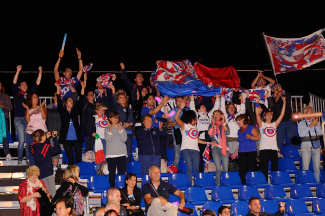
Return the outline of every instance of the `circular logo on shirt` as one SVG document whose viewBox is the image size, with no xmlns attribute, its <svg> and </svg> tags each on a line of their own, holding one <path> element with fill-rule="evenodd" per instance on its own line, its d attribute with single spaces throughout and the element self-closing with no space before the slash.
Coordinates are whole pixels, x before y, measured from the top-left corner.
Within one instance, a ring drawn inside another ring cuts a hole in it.
<svg viewBox="0 0 325 216">
<path fill-rule="evenodd" d="M 198 131 L 196 129 L 192 128 L 191 128 L 188 133 L 189 137 L 193 139 L 197 139 L 198 135 Z"/>
<path fill-rule="evenodd" d="M 272 137 L 276 135 L 276 131 L 275 128 L 271 127 L 266 127 L 264 130 L 265 135 L 269 137 Z"/>
<path fill-rule="evenodd" d="M 99 121 L 99 126 L 102 128 L 106 128 L 108 124 L 108 122 L 106 121 Z"/>
</svg>

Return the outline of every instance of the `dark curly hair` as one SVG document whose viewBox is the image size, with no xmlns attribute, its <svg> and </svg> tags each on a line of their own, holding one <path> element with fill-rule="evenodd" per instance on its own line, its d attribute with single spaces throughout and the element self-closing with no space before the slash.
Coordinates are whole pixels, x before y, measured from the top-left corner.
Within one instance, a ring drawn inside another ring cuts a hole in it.
<svg viewBox="0 0 325 216">
<path fill-rule="evenodd" d="M 196 113 L 192 110 L 187 110 L 189 111 L 183 111 L 183 113 L 180 119 L 182 121 L 186 124 L 188 124 L 192 123 L 193 120 L 197 119 Z"/>
<path fill-rule="evenodd" d="M 243 114 L 241 114 L 236 117 L 236 121 L 243 119 L 244 119 L 244 120 L 243 124 L 246 125 L 246 124 L 250 124 L 250 121 L 247 115 Z"/>
</svg>

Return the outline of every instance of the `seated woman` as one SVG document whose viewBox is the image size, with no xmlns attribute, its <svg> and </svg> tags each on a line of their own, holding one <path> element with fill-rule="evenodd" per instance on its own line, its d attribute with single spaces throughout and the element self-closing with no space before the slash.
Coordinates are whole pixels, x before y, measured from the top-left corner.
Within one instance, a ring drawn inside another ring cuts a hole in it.
<svg viewBox="0 0 325 216">
<path fill-rule="evenodd" d="M 77 215 L 83 215 L 84 205 L 84 197 L 88 195 L 89 191 L 87 187 L 83 186 L 78 182 L 79 180 L 79 175 L 80 171 L 78 166 L 74 165 L 69 165 L 64 171 L 63 180 L 64 180 L 61 185 L 56 192 L 56 194 L 54 198 L 53 197 L 52 205 L 56 205 L 59 199 L 66 197 L 66 194 L 69 193 L 72 195 L 73 204 L 73 208 L 75 211 Z M 67 197 L 70 198 L 72 197 Z"/>
<path fill-rule="evenodd" d="M 48 191 L 44 182 L 38 179 L 40 175 L 40 171 L 38 167 L 34 165 L 35 166 L 30 166 L 26 171 L 27 179 L 22 182 L 19 186 L 18 195 L 18 199 L 20 203 L 21 212 L 21 216 L 40 215 L 40 204 L 37 198 L 41 198 L 41 193 L 37 192 L 41 188 L 47 195 L 49 199 L 50 195 Z"/>
<path fill-rule="evenodd" d="M 121 195 L 121 199 L 120 203 L 126 210 L 128 214 L 133 215 L 145 215 L 140 207 L 141 201 L 141 191 L 137 186 L 137 176 L 133 173 L 128 173 L 125 179 L 125 187 L 121 189 L 120 188 Z"/>
</svg>

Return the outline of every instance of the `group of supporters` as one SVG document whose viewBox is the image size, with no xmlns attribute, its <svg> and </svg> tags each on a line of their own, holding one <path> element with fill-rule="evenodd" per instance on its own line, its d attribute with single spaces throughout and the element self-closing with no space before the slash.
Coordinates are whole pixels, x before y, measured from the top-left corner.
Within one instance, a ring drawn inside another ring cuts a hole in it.
<svg viewBox="0 0 325 216">
<path fill-rule="evenodd" d="M 263 174 L 268 180 L 268 165 L 270 159 L 272 171 L 278 171 L 278 155 L 285 142 L 285 134 L 289 141 L 289 146 L 297 138 L 296 129 L 292 120 L 291 95 L 272 79 L 259 72 L 251 85 L 251 89 L 263 89 L 267 92 L 265 100 L 256 99 L 254 112 L 249 96 L 249 92 L 245 91 L 240 95 L 238 104 L 226 101 L 224 95 L 217 95 L 213 97 L 190 96 L 171 98 L 167 95 L 163 97 L 155 86 L 145 86 L 142 73 L 137 73 L 133 84 L 126 73 L 124 63 L 120 64 L 124 82 L 132 95 L 127 95 L 125 89 L 116 89 L 112 82 L 106 88 L 98 79 L 95 91 L 87 91 L 87 74 L 84 74 L 82 82 L 83 66 L 81 52 L 77 49 L 79 69 L 76 77 L 72 77 L 72 71 L 69 67 L 64 70 L 62 78 L 59 74 L 59 66 L 65 52 L 61 51 L 54 68 L 55 85 L 57 89 L 53 97 L 53 103 L 45 107 L 45 101 L 41 102 L 37 92 L 42 76 L 42 67 L 39 67 L 39 73 L 35 84 L 29 89 L 25 81 L 18 81 L 22 66 L 17 66 L 17 71 L 14 77 L 12 87 L 14 100 L 14 122 L 18 140 L 18 165 L 22 164 L 24 143 L 27 142 L 26 161 L 31 165 L 37 165 L 41 182 L 26 181 L 27 186 L 37 184 L 54 197 L 56 193 L 53 172 L 57 167 L 62 144 L 67 155 L 69 166 L 82 161 L 82 142 L 86 143 L 86 151 L 103 152 L 96 155 L 96 163 L 107 162 L 110 186 L 115 188 L 115 169 L 120 174 L 126 174 L 127 163 L 131 161 L 133 136 L 137 138 L 138 155 L 142 175 L 148 174 L 151 166 L 161 167 L 162 159 L 167 160 L 166 148 L 173 146 L 174 154 L 173 165 L 177 167 L 182 153 L 187 168 L 186 174 L 191 183 L 193 174 L 204 171 L 204 154 L 208 148 L 216 168 L 216 182 L 219 186 L 221 171 L 227 172 L 230 160 L 239 159 L 239 174 L 244 185 L 246 172 L 255 170 L 257 156 L 259 155 Z M 314 145 L 321 133 L 320 125 L 317 118 L 302 120 L 298 125 L 298 132 L 302 139 L 301 149 L 303 169 L 308 169 L 311 155 L 313 159 L 315 178 L 319 182 L 320 145 Z M 11 101 L 5 90 L 2 82 L 0 82 L 0 106 L 7 129 L 9 124 L 9 113 L 13 108 Z M 11 159 L 8 135 L 2 139 L 7 161 Z M 80 81 L 81 91 L 79 96 L 75 89 Z M 78 180 L 67 177 L 68 182 L 73 184 Z M 305 112 L 313 112 L 312 107 L 306 107 Z M 87 193 L 80 188 L 80 194 Z"/>
</svg>

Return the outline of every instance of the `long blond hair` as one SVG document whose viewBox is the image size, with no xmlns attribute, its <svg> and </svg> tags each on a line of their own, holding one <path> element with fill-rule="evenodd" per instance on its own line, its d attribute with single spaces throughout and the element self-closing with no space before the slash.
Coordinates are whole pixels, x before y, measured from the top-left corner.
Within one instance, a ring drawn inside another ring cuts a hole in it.
<svg viewBox="0 0 325 216">
<path fill-rule="evenodd" d="M 65 170 L 63 176 L 63 180 L 65 180 L 65 181 L 69 179 L 69 178 L 73 178 L 75 181 L 79 181 L 79 172 L 80 170 L 78 166 L 76 165 L 69 165 Z"/>
</svg>

